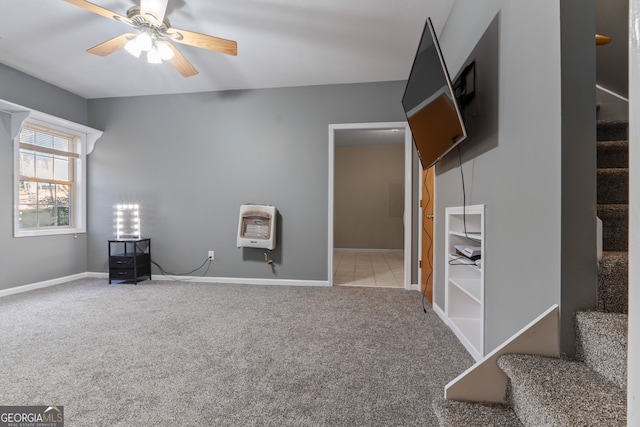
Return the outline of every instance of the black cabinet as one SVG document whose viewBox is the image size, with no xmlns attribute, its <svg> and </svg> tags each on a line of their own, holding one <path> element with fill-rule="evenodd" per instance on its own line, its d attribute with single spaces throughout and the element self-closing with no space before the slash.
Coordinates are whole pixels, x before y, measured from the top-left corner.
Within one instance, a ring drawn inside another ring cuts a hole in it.
<svg viewBox="0 0 640 427">
<path fill-rule="evenodd" d="M 132 281 L 137 284 L 137 282 L 147 278 L 151 280 L 151 258 L 150 239 L 139 239 L 135 240 L 109 240 L 108 244 L 109 264 L 109 284 L 113 280 L 128 281 Z"/>
</svg>

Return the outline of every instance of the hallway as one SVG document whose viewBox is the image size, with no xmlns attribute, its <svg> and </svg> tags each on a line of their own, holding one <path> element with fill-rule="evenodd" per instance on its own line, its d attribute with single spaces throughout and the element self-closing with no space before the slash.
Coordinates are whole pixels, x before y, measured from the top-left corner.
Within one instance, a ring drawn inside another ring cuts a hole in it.
<svg viewBox="0 0 640 427">
<path fill-rule="evenodd" d="M 334 285 L 339 286 L 387 287 L 388 288 L 403 288 L 403 283 L 404 279 L 403 270 L 404 255 L 403 251 L 379 251 L 357 250 L 354 251 L 334 250 Z"/>
</svg>

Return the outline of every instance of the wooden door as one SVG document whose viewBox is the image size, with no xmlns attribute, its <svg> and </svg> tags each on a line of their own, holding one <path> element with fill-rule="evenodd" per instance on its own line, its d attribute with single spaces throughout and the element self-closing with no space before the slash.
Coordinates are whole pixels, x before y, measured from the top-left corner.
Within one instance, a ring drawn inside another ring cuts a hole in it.
<svg viewBox="0 0 640 427">
<path fill-rule="evenodd" d="M 421 241 L 421 258 L 420 263 L 421 273 L 420 275 L 421 289 L 427 299 L 433 303 L 433 255 L 434 247 L 433 243 L 434 225 L 434 167 L 430 168 L 422 171 L 422 198 L 420 203 L 422 220 Z"/>
</svg>

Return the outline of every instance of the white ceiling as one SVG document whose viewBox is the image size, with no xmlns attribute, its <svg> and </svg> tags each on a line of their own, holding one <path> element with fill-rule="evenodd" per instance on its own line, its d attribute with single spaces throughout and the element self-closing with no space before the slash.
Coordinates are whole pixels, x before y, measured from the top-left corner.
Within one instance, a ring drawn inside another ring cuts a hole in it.
<svg viewBox="0 0 640 427">
<path fill-rule="evenodd" d="M 184 45 L 176 45 L 182 53 L 199 71 L 198 75 L 184 79 L 169 63 L 157 65 L 147 64 L 143 57 L 136 58 L 122 50 L 105 57 L 88 54 L 86 49 L 130 30 L 127 25 L 100 16 L 60 0 L 0 0 L 0 62 L 6 65 L 89 99 L 95 98 L 256 88 L 263 88 L 399 80 L 407 79 L 426 17 L 430 15 L 439 34 L 455 0 L 169 0 L 167 15 L 173 27 L 238 41 L 238 56 L 234 57 Z M 127 9 L 138 2 L 134 0 L 92 0 L 98 5 L 126 16 Z"/>
</svg>

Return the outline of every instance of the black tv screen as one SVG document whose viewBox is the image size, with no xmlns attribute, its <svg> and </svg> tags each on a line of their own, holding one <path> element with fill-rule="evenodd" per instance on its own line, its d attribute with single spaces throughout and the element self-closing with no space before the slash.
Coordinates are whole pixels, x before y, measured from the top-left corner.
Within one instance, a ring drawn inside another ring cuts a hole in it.
<svg viewBox="0 0 640 427">
<path fill-rule="evenodd" d="M 447 153 L 466 138 L 467 134 L 453 88 L 431 20 L 427 18 L 423 32 L 404 93 L 402 101 L 403 106 L 423 168 L 428 168 L 434 165 Z"/>
</svg>

